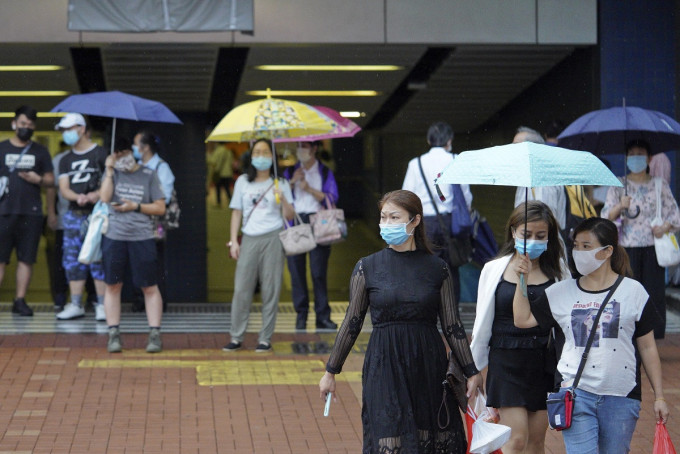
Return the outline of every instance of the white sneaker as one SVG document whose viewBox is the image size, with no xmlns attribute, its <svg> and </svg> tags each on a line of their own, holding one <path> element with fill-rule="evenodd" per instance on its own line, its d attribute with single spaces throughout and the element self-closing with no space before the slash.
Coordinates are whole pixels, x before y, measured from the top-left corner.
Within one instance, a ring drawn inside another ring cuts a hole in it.
<svg viewBox="0 0 680 454">
<path fill-rule="evenodd" d="M 65 306 L 64 310 L 57 314 L 56 317 L 59 320 L 69 320 L 84 317 L 85 313 L 83 308 L 70 303 Z"/>
<path fill-rule="evenodd" d="M 104 304 L 96 304 L 94 305 L 95 309 L 95 320 L 98 321 L 106 321 L 106 315 L 105 311 Z"/>
</svg>

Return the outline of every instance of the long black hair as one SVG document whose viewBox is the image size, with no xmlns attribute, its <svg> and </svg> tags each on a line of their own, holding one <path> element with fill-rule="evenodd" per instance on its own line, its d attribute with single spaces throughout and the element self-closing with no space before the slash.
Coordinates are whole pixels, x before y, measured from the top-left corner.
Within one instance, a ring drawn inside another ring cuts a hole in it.
<svg viewBox="0 0 680 454">
<path fill-rule="evenodd" d="M 145 145 L 149 146 L 154 155 L 159 153 L 161 150 L 160 142 L 161 143 L 160 139 L 157 135 L 152 132 L 148 130 L 141 130 L 136 134 L 140 135 L 140 142 Z"/>
<path fill-rule="evenodd" d="M 272 165 L 270 168 L 270 175 L 273 179 L 275 176 L 275 171 L 274 166 L 277 166 L 276 170 L 279 171 L 278 163 L 272 143 L 269 139 L 262 138 L 255 140 L 252 145 L 246 156 L 244 156 L 243 163 L 246 169 L 246 173 L 248 181 L 253 182 L 257 174 L 257 170 L 252 164 L 252 152 L 256 143 L 263 142 L 267 144 L 272 154 Z M 276 175 L 280 174 L 280 172 L 277 172 Z"/>
<path fill-rule="evenodd" d="M 498 257 L 506 256 L 515 252 L 515 240 L 512 233 L 525 225 L 525 222 L 533 222 L 542 221 L 546 223 L 548 227 L 548 241 L 547 250 L 539 256 L 539 264 L 542 272 L 550 279 L 558 279 L 562 277 L 562 270 L 560 264 L 560 259 L 565 260 L 564 252 L 559 239 L 559 229 L 558 224 L 550 208 L 544 203 L 540 201 L 527 201 L 527 213 L 525 217 L 525 204 L 523 203 L 517 206 L 511 214 L 508 220 L 505 231 L 505 243 L 501 246 Z"/>
<path fill-rule="evenodd" d="M 619 245 L 618 227 L 608 219 L 597 217 L 585 219 L 574 230 L 574 239 L 580 232 L 591 232 L 598 240 L 601 246 L 612 246 L 613 253 L 610 259 L 610 264 L 613 271 L 618 274 L 625 276 L 632 277 L 633 275 L 629 260 L 627 253 L 623 247 Z"/>
</svg>

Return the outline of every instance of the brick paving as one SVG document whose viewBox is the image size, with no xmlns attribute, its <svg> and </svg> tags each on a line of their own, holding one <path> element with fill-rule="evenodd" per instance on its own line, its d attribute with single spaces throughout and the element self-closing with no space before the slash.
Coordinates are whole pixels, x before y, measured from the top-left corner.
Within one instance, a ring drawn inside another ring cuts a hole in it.
<svg viewBox="0 0 680 454">
<path fill-rule="evenodd" d="M 323 418 L 323 402 L 319 399 L 317 383 L 323 372 L 327 346 L 334 335 L 277 333 L 273 338 L 275 353 L 257 354 L 252 351 L 257 342 L 255 333 L 246 335 L 244 352 L 224 353 L 220 348 L 228 341 L 225 334 L 170 334 L 163 335 L 165 351 L 157 356 L 144 353 L 146 334 L 124 334 L 124 353 L 111 355 L 106 352 L 106 336 L 99 334 L 20 334 L 0 337 L 0 453 L 347 453 L 361 451 L 360 374 L 366 337 L 362 334 L 355 353 L 351 354 L 338 382 L 337 402 L 332 402 L 329 418 Z M 663 365 L 665 393 L 672 413 L 668 427 L 672 437 L 680 445 L 680 357 L 680 334 L 672 334 L 658 343 Z M 651 453 L 654 430 L 651 389 L 643 376 L 643 409 L 633 441 L 632 453 Z M 548 431 L 546 452 L 556 454 L 564 452 L 560 434 Z"/>
</svg>

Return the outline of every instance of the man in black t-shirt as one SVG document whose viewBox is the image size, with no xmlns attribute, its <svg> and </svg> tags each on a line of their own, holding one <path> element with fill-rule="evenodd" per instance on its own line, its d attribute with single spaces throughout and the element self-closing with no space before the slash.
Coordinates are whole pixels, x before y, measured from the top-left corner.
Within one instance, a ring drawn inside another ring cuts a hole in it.
<svg viewBox="0 0 680 454">
<path fill-rule="evenodd" d="M 95 203 L 99 200 L 99 189 L 107 155 L 105 150 L 90 140 L 89 133 L 84 117 L 77 113 L 69 113 L 62 118 L 55 128 L 62 131 L 62 140 L 73 149 L 63 157 L 59 164 L 59 192 L 69 203 L 69 207 L 63 218 L 63 264 L 69 284 L 71 300 L 57 316 L 57 320 L 66 320 L 83 317 L 85 313 L 81 299 L 88 273 L 94 278 L 98 301 L 95 305 L 96 321 L 105 321 L 104 300 L 105 285 L 103 268 L 101 263 L 86 265 L 77 261 L 84 238 L 81 234 L 81 227 L 91 213 Z"/>
<path fill-rule="evenodd" d="M 43 215 L 41 193 L 41 187 L 51 187 L 54 183 L 53 168 L 50 154 L 44 146 L 31 141 L 37 118 L 37 111 L 29 106 L 21 106 L 16 111 L 11 125 L 16 135 L 0 143 L 0 285 L 3 280 L 6 266 L 9 262 L 12 250 L 16 249 L 18 263 L 16 271 L 16 293 L 11 312 L 24 316 L 33 316 L 33 311 L 26 303 L 25 298 L 32 271 L 32 266 L 35 262 L 43 223 Z"/>
</svg>

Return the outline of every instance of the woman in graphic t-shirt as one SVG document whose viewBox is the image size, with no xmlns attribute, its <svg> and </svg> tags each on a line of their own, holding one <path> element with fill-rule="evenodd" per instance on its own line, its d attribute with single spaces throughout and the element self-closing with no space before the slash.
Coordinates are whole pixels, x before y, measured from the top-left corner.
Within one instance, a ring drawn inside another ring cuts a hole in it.
<svg viewBox="0 0 680 454">
<path fill-rule="evenodd" d="M 284 216 L 288 221 L 294 217 L 294 209 L 290 202 L 292 195 L 288 182 L 284 179 L 278 180 L 278 186 L 274 180 L 274 168 L 275 162 L 271 141 L 259 138 L 254 144 L 251 151 L 251 157 L 247 172 L 239 177 L 236 182 L 230 204 L 231 209 L 230 240 L 227 244 L 232 258 L 237 260 L 234 282 L 234 291 L 231 309 L 231 341 L 222 350 L 229 352 L 239 350 L 242 346 L 243 339 L 247 325 L 254 292 L 259 278 L 262 301 L 262 323 L 256 352 L 271 352 L 271 338 L 275 326 L 284 262 L 284 250 L 279 238 L 279 233 L 283 228 Z M 243 235 L 242 243 L 237 242 L 239 227 Z"/>
<path fill-rule="evenodd" d="M 661 365 L 654 337 L 655 312 L 648 294 L 640 283 L 625 276 L 606 306 L 608 317 L 600 320 L 589 355 L 577 388 L 571 428 L 562 432 L 567 453 L 629 453 L 631 440 L 639 414 L 641 401 L 640 375 L 636 358 L 638 353 L 655 394 L 654 411 L 657 421 L 665 424 L 669 411 L 663 395 Z M 575 230 L 573 257 L 577 270 L 583 277 L 559 282 L 546 289 L 544 296 L 531 302 L 520 292 L 515 292 L 513 304 L 514 322 L 517 327 L 526 328 L 537 326 L 547 329 L 554 327 L 563 331 L 565 342 L 557 368 L 564 380 L 561 386 L 572 386 L 585 346 L 577 341 L 577 324 L 571 320 L 583 320 L 582 325 L 594 309 L 598 308 L 620 275 L 631 275 L 626 251 L 618 244 L 617 226 L 612 222 L 601 218 L 590 218 L 581 223 Z M 532 263 L 527 259 L 522 258 L 515 267 L 515 273 L 532 274 Z"/>
</svg>

